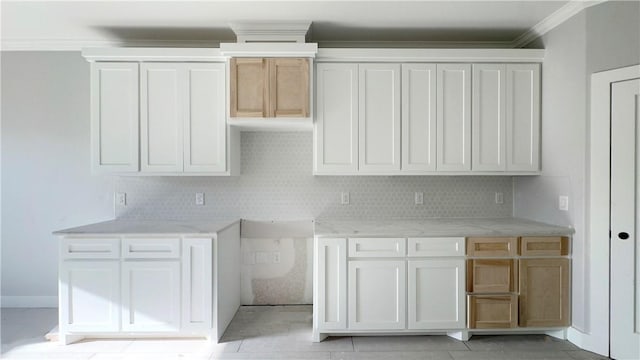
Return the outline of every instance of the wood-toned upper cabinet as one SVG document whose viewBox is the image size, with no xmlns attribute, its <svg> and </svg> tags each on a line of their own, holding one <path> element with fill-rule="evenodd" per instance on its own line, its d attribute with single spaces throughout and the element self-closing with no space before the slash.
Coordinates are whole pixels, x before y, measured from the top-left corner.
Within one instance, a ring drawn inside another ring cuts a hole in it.
<svg viewBox="0 0 640 360">
<path fill-rule="evenodd" d="M 437 166 L 437 171 L 471 171 L 471 64 L 437 64 Z"/>
<path fill-rule="evenodd" d="M 138 154 L 139 120 L 139 67 L 138 63 L 132 63 L 120 62 L 116 63 L 104 62 L 96 62 L 91 64 L 91 119 L 92 163 L 94 172 L 137 172 L 139 168 Z"/>
<path fill-rule="evenodd" d="M 540 64 L 507 64 L 506 69 L 506 98 L 507 162 L 506 171 L 540 171 L 539 165 L 540 127 Z"/>
<path fill-rule="evenodd" d="M 309 117 L 309 60 L 305 58 L 232 58 L 230 62 L 230 117 Z"/>
<path fill-rule="evenodd" d="M 366 172 L 400 170 L 400 89 L 400 64 L 360 64 L 359 70 L 359 171 Z"/>
<path fill-rule="evenodd" d="M 505 110 L 506 64 L 473 64 L 472 119 L 472 171 L 502 171 L 506 170 Z"/>
</svg>

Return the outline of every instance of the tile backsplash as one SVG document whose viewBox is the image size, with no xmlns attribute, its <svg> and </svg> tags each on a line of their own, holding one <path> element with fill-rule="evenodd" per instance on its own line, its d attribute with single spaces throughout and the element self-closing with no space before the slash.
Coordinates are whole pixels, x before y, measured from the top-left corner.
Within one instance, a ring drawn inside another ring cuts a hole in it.
<svg viewBox="0 0 640 360">
<path fill-rule="evenodd" d="M 505 176 L 312 176 L 313 155 L 312 146 L 312 134 L 308 132 L 243 132 L 241 136 L 241 177 L 119 177 L 116 182 L 116 191 L 127 193 L 127 206 L 116 206 L 116 216 L 122 218 L 196 219 L 231 216 L 254 220 L 294 220 L 320 218 L 359 218 L 372 219 L 442 217 L 503 217 L 512 215 L 512 177 Z M 414 205 L 414 192 L 424 192 L 424 205 Z M 195 205 L 195 193 L 205 193 L 205 205 Z M 341 192 L 350 192 L 350 205 L 341 205 Z M 495 204 L 495 192 L 504 193 L 504 204 Z"/>
</svg>

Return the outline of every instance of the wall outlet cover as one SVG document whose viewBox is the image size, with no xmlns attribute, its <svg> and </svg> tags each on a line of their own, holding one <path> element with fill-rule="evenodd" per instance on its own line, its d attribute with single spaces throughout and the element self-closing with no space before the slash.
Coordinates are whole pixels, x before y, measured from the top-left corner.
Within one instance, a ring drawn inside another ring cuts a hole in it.
<svg viewBox="0 0 640 360">
<path fill-rule="evenodd" d="M 558 199 L 558 209 L 562 211 L 568 211 L 569 209 L 569 197 L 565 195 L 560 195 Z"/>
<path fill-rule="evenodd" d="M 196 193 L 195 196 L 195 201 L 196 205 L 204 205 L 205 201 L 204 197 L 204 193 Z"/>
<path fill-rule="evenodd" d="M 495 195 L 495 203 L 498 204 L 503 204 L 504 202 L 504 194 L 501 192 L 496 192 Z"/>
<path fill-rule="evenodd" d="M 126 206 L 126 193 L 115 193 L 115 204 L 118 206 Z"/>
<path fill-rule="evenodd" d="M 341 195 L 341 204 L 344 205 L 348 205 L 350 202 L 350 193 L 348 192 L 342 192 Z"/>
<path fill-rule="evenodd" d="M 422 192 L 415 192 L 414 195 L 414 204 L 417 205 L 423 205 L 424 203 L 424 193 Z"/>
</svg>

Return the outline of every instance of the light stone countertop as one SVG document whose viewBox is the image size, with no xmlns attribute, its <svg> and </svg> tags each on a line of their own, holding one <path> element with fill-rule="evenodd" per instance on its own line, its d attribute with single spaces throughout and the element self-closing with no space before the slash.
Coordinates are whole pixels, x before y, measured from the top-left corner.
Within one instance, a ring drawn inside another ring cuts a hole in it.
<svg viewBox="0 0 640 360">
<path fill-rule="evenodd" d="M 432 219 L 406 220 L 317 220 L 314 225 L 314 235 L 318 237 L 439 237 L 468 236 L 564 236 L 574 234 L 574 228 L 546 224 L 529 220 L 514 218 L 436 218 Z"/>
<path fill-rule="evenodd" d="M 186 235 L 203 234 L 211 234 L 216 233 L 241 220 L 238 218 L 222 219 L 191 221 L 165 220 L 144 220 L 118 219 L 55 231 L 53 235 L 111 234 L 182 234 Z"/>
</svg>

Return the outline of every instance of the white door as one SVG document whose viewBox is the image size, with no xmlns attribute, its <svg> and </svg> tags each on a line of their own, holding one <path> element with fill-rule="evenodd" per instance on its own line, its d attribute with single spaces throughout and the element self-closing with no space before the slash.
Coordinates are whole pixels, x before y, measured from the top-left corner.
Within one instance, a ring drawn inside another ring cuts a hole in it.
<svg viewBox="0 0 640 360">
<path fill-rule="evenodd" d="M 155 332 L 178 331 L 180 327 L 180 261 L 124 261 L 122 265 L 122 331 Z"/>
<path fill-rule="evenodd" d="M 436 170 L 436 64 L 402 64 L 402 166 L 402 172 L 427 172 Z"/>
<path fill-rule="evenodd" d="M 320 329 L 347 329 L 347 282 L 347 240 L 343 238 L 316 238 L 315 261 L 316 277 L 314 293 L 316 297 L 314 304 L 315 328 Z"/>
<path fill-rule="evenodd" d="M 91 64 L 91 121 L 92 167 L 94 172 L 137 172 L 139 167 L 138 162 L 138 136 L 139 132 L 138 95 L 139 91 L 138 68 L 138 63 L 119 63 L 97 62 Z"/>
<path fill-rule="evenodd" d="M 506 167 L 506 154 L 505 150 L 506 140 L 505 102 L 506 66 L 502 64 L 473 64 L 472 119 L 472 171 L 504 171 Z"/>
<path fill-rule="evenodd" d="M 102 261 L 98 260 L 78 261 L 63 261 L 60 270 L 60 295 L 61 305 L 60 309 L 61 333 L 70 332 L 96 331 L 103 332 L 119 331 L 120 306 L 119 302 L 120 294 L 119 261 Z"/>
<path fill-rule="evenodd" d="M 349 329 L 375 329 L 380 330 L 405 329 L 406 307 L 406 268 L 404 260 L 363 260 L 361 261 L 350 261 L 348 279 L 349 287 L 348 296 Z"/>
<path fill-rule="evenodd" d="M 610 357 L 618 359 L 640 359 L 640 240 L 640 155 L 640 79 L 612 83 L 611 94 L 611 282 L 611 298 Z"/>
<path fill-rule="evenodd" d="M 400 64 L 360 64 L 359 69 L 359 172 L 381 172 L 400 171 L 400 126 L 401 122 L 400 115 Z"/>
<path fill-rule="evenodd" d="M 437 64 L 437 171 L 471 171 L 471 64 Z"/>
<path fill-rule="evenodd" d="M 358 64 L 340 64 L 322 63 L 317 65 L 317 98 L 314 146 L 314 172 L 322 174 L 336 174 L 355 173 L 358 168 Z"/>
<path fill-rule="evenodd" d="M 140 124 L 141 134 L 141 172 L 183 172 L 183 120 L 180 105 L 184 100 L 181 98 L 184 94 L 180 87 L 181 64 L 167 63 L 142 63 L 141 68 L 141 108 L 140 112 L 141 118 Z"/>
<path fill-rule="evenodd" d="M 226 120 L 225 65 L 221 63 L 193 63 L 188 64 L 184 74 L 185 86 L 184 104 L 182 104 L 184 124 L 184 172 L 224 172 L 226 168 Z"/>
<path fill-rule="evenodd" d="M 408 265 L 408 329 L 460 329 L 465 328 L 466 313 L 465 308 L 466 304 L 465 297 L 465 259 L 430 259 L 428 260 L 409 260 Z"/>
<path fill-rule="evenodd" d="M 507 171 L 539 171 L 540 121 L 540 64 L 508 64 L 506 68 L 506 119 L 507 141 Z"/>
<path fill-rule="evenodd" d="M 211 328 L 212 312 L 212 242 L 212 238 L 183 238 L 182 244 L 182 330 L 189 331 L 206 330 Z"/>
</svg>

